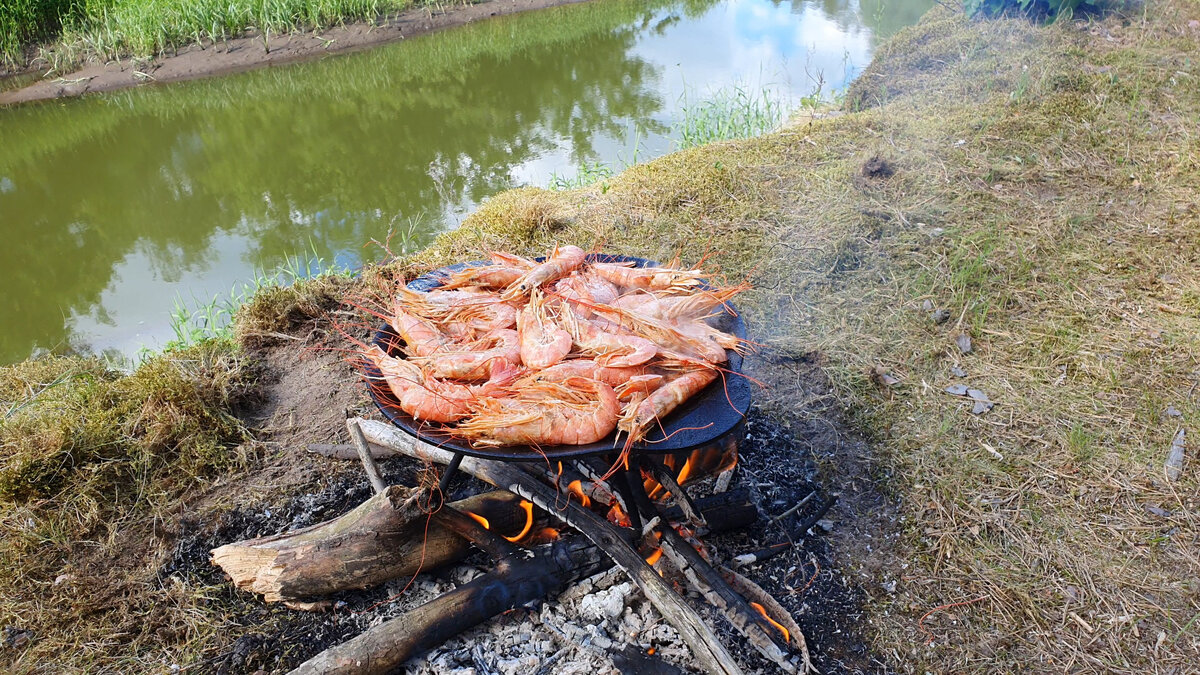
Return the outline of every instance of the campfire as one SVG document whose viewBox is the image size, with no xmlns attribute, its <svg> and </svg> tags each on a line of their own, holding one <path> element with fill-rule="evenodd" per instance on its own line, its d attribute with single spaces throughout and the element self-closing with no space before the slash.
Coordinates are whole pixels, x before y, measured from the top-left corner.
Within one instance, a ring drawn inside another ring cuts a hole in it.
<svg viewBox="0 0 1200 675">
<path fill-rule="evenodd" d="M 759 518 L 746 490 L 730 489 L 751 391 L 740 375 L 740 355 L 730 348 L 721 379 L 656 418 L 621 443 L 617 435 L 570 444 L 521 446 L 496 442 L 499 433 L 464 438 L 451 425 L 467 416 L 449 418 L 443 426 L 428 425 L 400 404 L 402 388 L 378 386 L 389 367 L 376 357 L 363 367 L 372 394 L 387 422 L 347 416 L 350 445 L 313 448 L 331 457 L 360 460 L 376 495 L 341 517 L 294 532 L 228 544 L 212 550 L 212 559 L 242 588 L 297 609 L 328 609 L 327 597 L 340 591 L 376 586 L 462 560 L 473 547 L 486 553 L 493 562 L 491 571 L 313 657 L 293 673 L 390 672 L 413 656 L 505 611 L 560 594 L 574 583 L 614 567 L 628 576 L 686 645 L 697 667 L 708 673 L 741 673 L 740 667 L 706 615 L 723 616 L 745 641 L 784 672 L 807 672 L 811 667 L 803 633 L 788 612 L 754 581 L 715 560 L 704 541 L 707 534 L 744 528 Z M 439 478 L 416 486 L 387 485 L 377 461 L 403 456 L 441 469 Z M 498 489 L 451 502 L 442 499 L 455 475 L 462 472 Z M 375 348 L 389 356 L 413 340 L 388 326 L 375 334 Z M 788 545 L 784 543 L 738 556 L 740 562 L 766 559 Z M 710 496 L 693 499 L 687 487 L 707 478 L 714 485 Z M 745 332 L 735 311 L 725 313 L 726 326 L 741 339 Z M 708 606 L 701 612 L 684 597 L 689 589 Z M 633 394 L 626 410 L 653 396 L 652 391 Z M 498 368 L 490 364 L 480 375 L 496 381 Z M 520 279 L 508 278 L 509 289 L 531 276 L 527 268 Z M 682 375 L 654 373 L 661 383 Z M 652 264 L 635 259 L 629 267 L 646 268 Z M 432 275 L 437 286 L 454 276 Z M 479 275 L 470 266 L 451 273 Z M 618 359 L 632 353 L 622 344 Z"/>
</svg>

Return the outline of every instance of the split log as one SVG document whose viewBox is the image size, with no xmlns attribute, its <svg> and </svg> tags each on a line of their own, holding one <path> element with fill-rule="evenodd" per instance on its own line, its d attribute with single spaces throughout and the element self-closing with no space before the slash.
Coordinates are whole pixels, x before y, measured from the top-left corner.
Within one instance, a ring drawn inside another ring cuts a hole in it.
<svg viewBox="0 0 1200 675">
<path fill-rule="evenodd" d="M 795 662 L 791 654 L 776 643 L 785 641 L 764 616 L 756 612 L 745 598 L 741 595 L 701 556 L 699 552 L 670 526 L 659 527 L 663 550 L 671 561 L 717 610 L 722 612 L 734 627 L 764 656 L 776 664 L 786 673 L 808 672 L 808 657 L 801 633 L 789 630 L 788 647 L 794 646 L 803 651 L 803 664 Z M 777 611 L 787 614 L 780 606 Z M 794 625 L 789 615 L 788 621 Z"/>
<path fill-rule="evenodd" d="M 220 566 L 241 589 L 261 594 L 266 602 L 296 602 L 324 596 L 339 591 L 369 587 L 461 559 L 468 552 L 469 543 L 436 518 L 430 519 L 421 500 L 427 497 L 428 492 L 393 485 L 341 517 L 293 532 L 236 542 L 212 550 L 212 562 Z M 449 504 L 459 511 L 471 511 L 487 518 L 496 532 L 514 532 L 524 523 L 524 514 L 517 506 L 518 498 L 506 491 L 495 491 Z"/>
<path fill-rule="evenodd" d="M 612 561 L 598 548 L 580 535 L 569 535 L 552 545 L 539 547 L 534 553 L 523 551 L 504 558 L 492 571 L 400 616 L 372 628 L 346 642 L 327 649 L 292 671 L 292 675 L 351 673 L 369 675 L 394 671 L 417 652 L 437 646 L 453 636 L 509 609 L 561 593 L 573 582 L 612 567 Z M 697 500 L 697 504 L 715 530 L 729 530 L 747 526 L 756 520 L 757 513 L 745 492 Z"/>
<path fill-rule="evenodd" d="M 516 467 L 504 463 L 468 457 L 462 460 L 462 470 L 480 479 L 519 495 L 583 533 L 625 570 L 668 623 L 674 627 L 691 651 L 699 667 L 706 672 L 733 675 L 742 671 L 708 625 L 640 555 L 623 537 L 620 531 L 601 517 L 571 501 L 564 507 L 557 505 L 558 493 Z M 421 460 L 447 464 L 452 460 L 452 453 L 414 440 L 386 423 L 359 419 L 359 425 L 368 441 L 391 448 Z"/>
</svg>

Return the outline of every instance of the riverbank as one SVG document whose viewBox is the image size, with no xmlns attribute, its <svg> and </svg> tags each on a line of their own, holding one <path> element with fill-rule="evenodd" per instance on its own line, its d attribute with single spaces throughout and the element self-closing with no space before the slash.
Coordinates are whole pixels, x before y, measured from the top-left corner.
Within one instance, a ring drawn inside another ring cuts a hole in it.
<svg viewBox="0 0 1200 675">
<path fill-rule="evenodd" d="M 885 45 L 849 92 L 843 114 L 798 124 L 762 138 L 703 146 L 637 165 L 590 188 L 560 192 L 526 189 L 500 194 L 428 250 L 349 282 L 332 278 L 261 292 L 237 317 L 238 340 L 165 357 L 139 376 L 107 374 L 83 358 L 32 362 L 0 370 L 6 414 L 0 434 L 6 485 L 19 486 L 40 475 L 37 490 L 1 492 L 0 623 L 30 633 L 0 659 L 16 673 L 59 662 L 59 670 L 163 668 L 172 663 L 207 664 L 252 648 L 266 670 L 294 665 L 295 645 L 311 639 L 279 610 L 266 613 L 213 577 L 175 563 L 198 530 L 213 538 L 253 507 L 283 504 L 289 495 L 332 485 L 333 465 L 307 455 L 302 444 L 341 438 L 341 408 L 366 405 L 348 367 L 324 347 L 339 346 L 325 313 L 355 286 L 479 256 L 487 250 L 540 251 L 556 240 L 652 258 L 702 257 L 756 286 L 742 306 L 761 351 L 747 363 L 764 385 L 755 395 L 772 419 L 815 421 L 814 407 L 827 406 L 870 441 L 865 450 L 847 436 L 811 452 L 847 496 L 882 489 L 896 504 L 870 510 L 847 498 L 831 513 L 833 548 L 843 576 L 816 575 L 812 587 L 846 582 L 863 607 L 854 631 L 866 639 L 859 666 L 903 672 L 1187 672 L 1200 656 L 1194 567 L 1200 555 L 1200 476 L 1195 463 L 1200 371 L 1200 234 L 1200 146 L 1193 130 L 1200 103 L 1195 51 L 1200 45 L 1200 6 L 1178 0 L 1148 4 L 1135 15 L 1040 26 L 1018 19 L 973 22 L 941 7 Z M 1181 428 L 1189 456 L 1180 479 L 1169 479 L 1162 463 Z M 800 373 L 817 368 L 831 387 L 815 391 Z M 239 429 L 193 422 L 235 418 Z M 788 597 L 808 598 L 801 578 Z"/>
<path fill-rule="evenodd" d="M 251 30 L 240 36 L 220 41 L 204 40 L 152 58 L 127 58 L 95 62 L 6 90 L 0 85 L 0 106 L 123 89 L 148 84 L 182 81 L 227 74 L 358 50 L 488 18 L 585 1 L 581 0 L 485 0 L 477 4 L 454 4 L 418 7 L 374 22 L 353 22 L 321 29 L 268 35 L 266 39 L 259 31 Z M 28 70 L 9 77 L 30 77 Z"/>
</svg>

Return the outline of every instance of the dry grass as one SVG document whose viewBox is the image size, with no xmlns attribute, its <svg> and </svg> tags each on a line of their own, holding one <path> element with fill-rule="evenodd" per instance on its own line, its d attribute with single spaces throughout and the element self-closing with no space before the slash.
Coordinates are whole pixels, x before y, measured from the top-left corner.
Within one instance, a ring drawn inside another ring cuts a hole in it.
<svg viewBox="0 0 1200 675">
<path fill-rule="evenodd" d="M 1189 672 L 1200 662 L 1200 545 L 1196 520 L 1198 477 L 1194 458 L 1177 484 L 1165 480 L 1162 465 L 1170 439 L 1181 425 L 1197 435 L 1200 338 L 1200 212 L 1200 147 L 1194 122 L 1200 118 L 1195 1 L 1150 3 L 1136 16 L 1040 27 L 1017 19 L 971 23 L 941 8 L 885 46 L 851 92 L 845 114 L 793 126 L 765 138 L 700 147 L 632 168 L 598 188 L 562 192 L 527 189 L 499 195 L 429 250 L 368 273 L 369 282 L 505 249 L 532 254 L 559 240 L 664 259 L 679 252 L 692 261 L 707 253 L 733 280 L 749 276 L 757 287 L 743 307 L 768 351 L 819 355 L 847 410 L 872 439 L 879 472 L 903 503 L 904 537 L 890 560 L 861 567 L 869 601 L 867 625 L 876 656 L 897 670 L 912 672 Z M 202 589 L 182 589 L 165 622 L 191 617 L 190 637 L 174 642 L 144 637 L 137 649 L 99 648 L 111 666 L 119 653 L 186 655 L 210 648 L 220 615 L 188 605 Z M 282 331 L 325 301 L 301 286 L 261 298 L 238 318 L 244 332 Z M 998 405 L 980 417 L 942 389 L 959 382 L 980 388 Z M 797 405 L 795 385 L 767 372 L 773 406 Z M 63 661 L 79 665 L 86 647 L 57 642 Z M 894 167 L 894 175 L 864 175 L 863 165 L 876 157 Z M 901 382 L 882 388 L 868 375 L 880 366 Z M 926 301 L 951 317 L 938 325 L 923 306 Z M 884 576 L 901 580 L 894 594 L 877 589 Z M 962 332 L 974 340 L 970 355 L 954 345 Z M 143 605 L 166 590 L 131 595 Z"/>
</svg>

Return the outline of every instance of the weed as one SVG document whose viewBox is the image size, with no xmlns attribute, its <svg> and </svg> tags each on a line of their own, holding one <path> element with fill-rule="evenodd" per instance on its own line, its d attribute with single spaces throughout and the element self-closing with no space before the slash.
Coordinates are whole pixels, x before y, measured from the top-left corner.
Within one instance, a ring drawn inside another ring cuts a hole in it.
<svg viewBox="0 0 1200 675">
<path fill-rule="evenodd" d="M 682 102 L 682 118 L 674 127 L 680 148 L 689 148 L 719 141 L 759 136 L 776 128 L 784 119 L 784 106 L 768 89 L 755 91 L 739 86 L 732 86 L 718 91 L 697 103 L 687 100 L 686 95 Z"/>
</svg>

